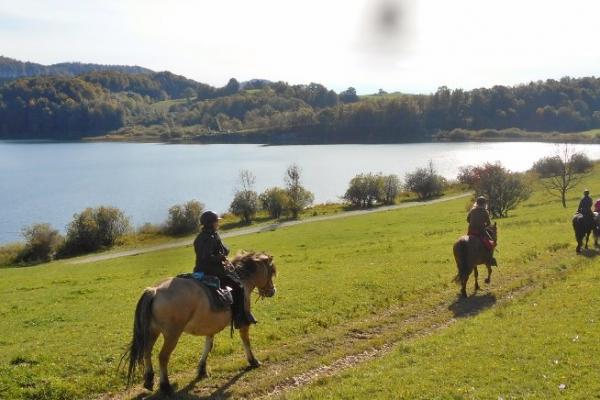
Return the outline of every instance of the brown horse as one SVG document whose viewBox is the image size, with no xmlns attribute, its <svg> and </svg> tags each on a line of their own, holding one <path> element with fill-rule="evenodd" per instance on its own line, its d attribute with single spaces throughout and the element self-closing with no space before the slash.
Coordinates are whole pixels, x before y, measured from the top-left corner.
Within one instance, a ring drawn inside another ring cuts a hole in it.
<svg viewBox="0 0 600 400">
<path fill-rule="evenodd" d="M 159 355 L 160 377 L 160 391 L 171 394 L 172 390 L 168 376 L 168 364 L 171 353 L 175 348 L 182 333 L 206 337 L 204 350 L 198 366 L 198 378 L 208 377 L 206 365 L 208 355 L 212 348 L 214 336 L 230 324 L 232 317 L 230 309 L 217 311 L 211 308 L 206 288 L 192 280 L 176 277 L 167 279 L 155 287 L 146 288 L 137 304 L 134 320 L 133 337 L 124 358 L 128 363 L 127 385 L 130 386 L 135 375 L 136 367 L 144 365 L 144 387 L 149 390 L 153 390 L 154 374 L 151 358 L 153 347 L 159 335 L 163 335 L 164 342 Z M 257 287 L 260 297 L 272 297 L 276 291 L 273 282 L 276 270 L 272 257 L 264 253 L 248 253 L 242 252 L 231 261 L 243 284 L 246 296 L 246 307 L 250 309 L 250 294 Z M 252 368 L 260 365 L 252 353 L 249 337 L 249 327 L 240 328 L 240 334 L 244 347 L 247 360 Z"/>
<path fill-rule="evenodd" d="M 588 249 L 588 245 L 590 234 L 594 231 L 594 240 L 595 246 L 598 246 L 598 233 L 597 235 L 598 224 L 597 213 L 593 216 L 585 216 L 580 213 L 578 213 L 573 216 L 572 223 L 574 230 L 577 243 L 576 252 L 580 253 L 583 245 L 583 241 L 585 237 L 585 249 Z"/>
<path fill-rule="evenodd" d="M 492 271 L 490 263 L 490 255 L 479 237 L 465 235 L 459 238 L 455 243 L 453 247 L 453 251 L 457 266 L 458 273 L 454 279 L 455 282 L 461 285 L 461 295 L 467 298 L 466 285 L 470 275 L 474 270 L 475 282 L 475 291 L 480 289 L 478 282 L 478 273 L 477 266 L 482 264 L 486 265 L 488 272 L 488 276 L 484 282 L 490 284 Z M 497 226 L 495 222 L 494 225 L 487 227 L 486 230 L 496 244 L 497 242 Z"/>
</svg>

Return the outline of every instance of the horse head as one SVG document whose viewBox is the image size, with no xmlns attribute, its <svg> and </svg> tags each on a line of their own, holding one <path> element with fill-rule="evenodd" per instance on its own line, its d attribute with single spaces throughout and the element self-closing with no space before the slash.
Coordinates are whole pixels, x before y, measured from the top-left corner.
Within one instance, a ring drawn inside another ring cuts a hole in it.
<svg viewBox="0 0 600 400">
<path fill-rule="evenodd" d="M 497 244 L 498 242 L 497 228 L 497 224 L 495 221 L 494 224 L 487 227 L 486 230 L 491 237 L 493 241 Z"/>
<path fill-rule="evenodd" d="M 276 289 L 273 280 L 277 272 L 272 256 L 265 253 L 245 252 L 239 252 L 232 261 L 233 265 L 236 267 L 236 271 L 242 280 L 250 283 L 257 288 L 261 297 L 271 297 L 275 295 Z"/>
</svg>

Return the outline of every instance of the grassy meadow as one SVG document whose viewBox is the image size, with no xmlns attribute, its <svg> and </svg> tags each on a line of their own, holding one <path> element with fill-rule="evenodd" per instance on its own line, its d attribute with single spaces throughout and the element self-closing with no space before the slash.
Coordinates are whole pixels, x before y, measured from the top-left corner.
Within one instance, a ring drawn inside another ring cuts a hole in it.
<svg viewBox="0 0 600 400">
<path fill-rule="evenodd" d="M 486 285 L 476 296 L 460 301 L 457 286 L 451 282 L 456 272 L 451 245 L 466 229 L 466 199 L 329 221 L 318 222 L 228 239 L 227 244 L 235 251 L 241 249 L 265 250 L 273 255 L 279 271 L 276 297 L 253 304 L 259 323 L 251 332 L 256 356 L 264 363 L 261 368 L 246 372 L 241 342 L 222 332 L 209 359 L 210 379 L 199 382 L 193 381 L 203 339 L 184 335 L 171 359 L 171 381 L 178 386 L 176 398 L 190 399 L 216 396 L 236 398 L 261 396 L 281 387 L 280 397 L 325 398 L 403 397 L 408 398 L 548 398 L 561 394 L 575 398 L 589 390 L 598 391 L 598 308 L 600 271 L 593 251 L 577 257 L 570 221 L 581 188 L 570 193 L 568 210 L 537 187 L 532 197 L 506 218 L 499 220 L 499 266 L 494 272 L 491 285 Z M 122 373 L 116 372 L 120 356 L 130 338 L 134 307 L 143 289 L 163 278 L 191 270 L 194 259 L 192 247 L 175 249 L 81 265 L 56 262 L 31 268 L 0 268 L 0 399 L 142 398 L 144 393 L 139 387 L 125 393 Z M 388 346 L 388 354 L 341 373 L 342 379 L 324 377 L 294 390 L 296 377 L 346 356 Z M 599 168 L 584 184 L 593 187 L 600 179 Z M 467 290 L 474 292 L 472 279 Z"/>
</svg>

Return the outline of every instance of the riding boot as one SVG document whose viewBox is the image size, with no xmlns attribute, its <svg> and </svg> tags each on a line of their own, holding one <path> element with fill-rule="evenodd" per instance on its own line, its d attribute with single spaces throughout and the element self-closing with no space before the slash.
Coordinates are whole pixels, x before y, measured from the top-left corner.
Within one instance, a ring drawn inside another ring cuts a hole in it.
<svg viewBox="0 0 600 400">
<path fill-rule="evenodd" d="M 489 264 L 491 266 L 496 266 L 496 267 L 498 266 L 497 261 L 493 255 L 490 255 L 490 259 Z"/>
</svg>

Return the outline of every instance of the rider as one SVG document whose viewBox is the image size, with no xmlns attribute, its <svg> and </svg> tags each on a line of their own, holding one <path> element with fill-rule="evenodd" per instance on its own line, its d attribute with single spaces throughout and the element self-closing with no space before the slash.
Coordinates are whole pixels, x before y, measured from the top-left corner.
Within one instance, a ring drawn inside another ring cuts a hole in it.
<svg viewBox="0 0 600 400">
<path fill-rule="evenodd" d="M 214 211 L 206 211 L 201 216 L 202 229 L 194 241 L 194 248 L 196 256 L 196 261 L 194 272 L 200 272 L 218 277 L 222 287 L 228 286 L 232 288 L 233 305 L 232 306 L 233 321 L 236 329 L 253 324 L 257 322 L 252 315 L 246 308 L 246 302 L 244 288 L 242 282 L 234 271 L 230 262 L 227 258 L 229 250 L 222 242 L 218 233 L 219 223 L 219 217 Z"/>
<path fill-rule="evenodd" d="M 467 218 L 467 222 L 469 223 L 468 234 L 480 238 L 486 248 L 490 253 L 490 266 L 497 266 L 497 262 L 493 254 L 495 244 L 485 229 L 491 225 L 490 217 L 486 206 L 488 202 L 484 196 L 479 196 L 476 200 L 475 204 L 469 212 Z"/>
<path fill-rule="evenodd" d="M 578 213 L 582 214 L 584 217 L 593 218 L 593 214 L 592 209 L 593 201 L 589 194 L 590 194 L 589 190 L 585 188 L 584 192 L 584 196 L 580 201 L 577 212 Z"/>
</svg>

